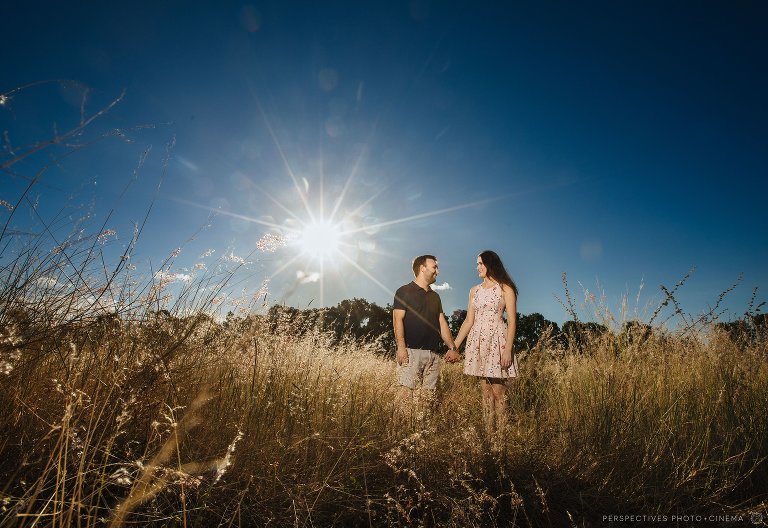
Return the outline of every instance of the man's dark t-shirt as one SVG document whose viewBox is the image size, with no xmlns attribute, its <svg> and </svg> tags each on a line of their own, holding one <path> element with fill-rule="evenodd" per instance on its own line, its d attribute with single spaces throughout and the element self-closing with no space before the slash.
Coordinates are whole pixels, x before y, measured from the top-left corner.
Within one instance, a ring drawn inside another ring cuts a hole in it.
<svg viewBox="0 0 768 528">
<path fill-rule="evenodd" d="M 395 294 L 393 309 L 405 309 L 404 326 L 405 341 L 408 348 L 423 349 L 437 351 L 442 341 L 440 330 L 439 316 L 442 312 L 442 305 L 439 295 L 430 288 L 427 292 L 414 282 L 412 282 L 399 288 Z"/>
</svg>

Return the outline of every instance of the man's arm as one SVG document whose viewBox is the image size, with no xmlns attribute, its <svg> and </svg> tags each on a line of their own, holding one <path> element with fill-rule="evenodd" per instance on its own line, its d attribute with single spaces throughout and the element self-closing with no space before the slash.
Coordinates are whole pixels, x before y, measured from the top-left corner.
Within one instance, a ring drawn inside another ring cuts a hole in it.
<svg viewBox="0 0 768 528">
<path fill-rule="evenodd" d="M 449 348 L 449 350 L 445 357 L 446 362 L 452 363 L 459 360 L 459 355 L 456 349 L 449 325 L 443 313 L 439 313 L 439 317 L 440 331 L 442 339 Z"/>
<path fill-rule="evenodd" d="M 408 360 L 408 354 L 404 334 L 404 319 L 406 311 L 402 309 L 393 309 L 393 326 L 397 348 L 396 353 L 396 359 L 398 364 L 401 365 L 407 364 Z"/>
</svg>

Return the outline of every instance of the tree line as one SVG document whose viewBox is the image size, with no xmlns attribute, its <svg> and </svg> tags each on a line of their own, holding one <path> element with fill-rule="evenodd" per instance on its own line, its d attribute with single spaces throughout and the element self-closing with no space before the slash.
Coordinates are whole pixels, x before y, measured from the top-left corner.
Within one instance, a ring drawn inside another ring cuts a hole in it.
<svg viewBox="0 0 768 528">
<path fill-rule="evenodd" d="M 393 353 L 396 347 L 392 323 L 392 305 L 388 304 L 384 307 L 360 298 L 356 298 L 349 300 L 344 300 L 334 307 L 301 310 L 291 306 L 273 305 L 266 315 L 270 330 L 289 329 L 300 334 L 313 329 L 319 329 L 331 335 L 332 339 L 338 343 L 345 339 L 368 340 L 377 340 L 383 353 Z M 517 326 L 515 340 L 515 350 L 527 350 L 533 348 L 543 336 L 562 341 L 564 345 L 569 339 L 578 343 L 588 334 L 599 335 L 609 330 L 606 326 L 591 322 L 566 321 L 561 329 L 556 322 L 546 319 L 542 314 L 536 313 L 526 315 L 517 313 Z M 446 314 L 446 319 L 453 335 L 457 334 L 467 315 L 467 310 L 456 310 L 450 314 Z"/>
<path fill-rule="evenodd" d="M 271 330 L 289 329 L 300 334 L 310 330 L 320 330 L 328 334 L 336 344 L 346 339 L 377 341 L 382 352 L 386 354 L 393 354 L 396 346 L 392 325 L 392 305 L 380 306 L 359 297 L 342 301 L 334 307 L 305 309 L 301 310 L 291 306 L 273 305 L 265 316 Z M 525 314 L 517 313 L 517 324 L 515 340 L 515 351 L 532 350 L 544 336 L 563 347 L 580 350 L 588 339 L 601 336 L 611 331 L 607 326 L 596 322 L 566 321 L 561 327 L 555 322 L 547 319 L 540 313 Z M 715 323 L 715 328 L 724 332 L 734 340 L 751 341 L 768 336 L 768 314 L 747 315 L 739 321 Z M 624 341 L 636 343 L 647 339 L 658 330 L 647 324 L 636 321 L 625 321 L 618 333 Z M 467 314 L 466 310 L 459 309 L 446 316 L 451 332 L 456 335 Z"/>
<path fill-rule="evenodd" d="M 164 310 L 148 314 L 143 326 L 176 335 L 182 330 L 191 331 L 195 328 L 205 327 L 216 333 L 215 328 L 220 326 L 238 328 L 254 324 L 268 331 L 300 336 L 310 331 L 322 331 L 328 338 L 331 345 L 336 345 L 346 340 L 376 342 L 381 353 L 388 355 L 394 354 L 396 346 L 392 324 L 392 305 L 381 306 L 360 298 L 346 299 L 332 307 L 303 309 L 282 305 L 272 305 L 264 315 L 237 316 L 231 311 L 222 322 L 202 313 L 188 317 L 178 317 Z M 653 336 L 660 337 L 662 332 L 659 328 L 637 321 L 625 321 L 619 330 L 612 330 L 600 323 L 569 320 L 560 327 L 556 322 L 546 319 L 541 313 L 518 314 L 514 348 L 517 352 L 533 349 L 544 337 L 554 346 L 583 352 L 592 339 L 612 334 L 626 344 L 638 344 Z M 741 319 L 729 322 L 715 322 L 714 329 L 728 336 L 732 341 L 748 344 L 768 342 L 768 314 L 745 314 Z M 34 342 L 51 330 L 22 309 L 3 313 L 0 327 L 12 327 L 27 340 Z M 453 336 L 457 334 L 467 315 L 467 310 L 459 309 L 445 316 Z M 120 317 L 114 314 L 99 316 L 93 323 L 105 330 L 120 325 Z"/>
</svg>

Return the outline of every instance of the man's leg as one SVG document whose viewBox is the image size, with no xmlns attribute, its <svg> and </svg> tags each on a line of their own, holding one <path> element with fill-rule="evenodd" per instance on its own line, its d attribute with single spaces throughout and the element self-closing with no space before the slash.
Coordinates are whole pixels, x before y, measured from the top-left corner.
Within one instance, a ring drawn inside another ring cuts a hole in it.
<svg viewBox="0 0 768 528">
<path fill-rule="evenodd" d="M 439 380 L 441 369 L 441 359 L 435 352 L 424 352 L 422 360 L 424 366 L 422 372 L 423 376 L 421 405 L 420 409 L 422 416 L 430 416 L 434 413 L 437 406 L 437 387 Z"/>
<path fill-rule="evenodd" d="M 397 415 L 397 423 L 408 429 L 411 429 L 415 420 L 415 412 L 414 412 L 416 405 L 415 401 L 416 399 L 415 391 L 408 387 L 401 386 L 397 388 L 395 396 L 395 411 Z"/>
<path fill-rule="evenodd" d="M 406 426 L 411 427 L 414 421 L 415 397 L 414 393 L 417 383 L 418 371 L 418 367 L 416 359 L 412 350 L 408 348 L 408 363 L 397 367 L 398 384 L 401 385 L 396 389 L 395 400 L 396 410 L 399 416 L 406 420 Z"/>
</svg>

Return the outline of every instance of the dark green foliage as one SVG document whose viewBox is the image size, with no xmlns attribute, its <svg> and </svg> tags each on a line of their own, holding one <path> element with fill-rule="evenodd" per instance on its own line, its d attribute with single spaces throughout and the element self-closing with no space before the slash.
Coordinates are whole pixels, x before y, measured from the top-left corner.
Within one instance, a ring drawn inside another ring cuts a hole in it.
<svg viewBox="0 0 768 528">
<path fill-rule="evenodd" d="M 719 322 L 715 325 L 718 329 L 727 333 L 734 342 L 751 343 L 755 343 L 761 340 L 765 341 L 768 337 L 768 314 L 757 314 L 755 315 L 747 315 L 742 319 L 729 322 Z"/>
<path fill-rule="evenodd" d="M 592 338 L 600 336 L 608 332 L 608 328 L 602 324 L 591 322 L 584 322 L 569 320 L 564 323 L 560 338 L 563 344 L 573 350 L 583 353 L 585 346 Z"/>
<path fill-rule="evenodd" d="M 561 333 L 557 323 L 548 320 L 538 313 L 534 313 L 529 315 L 523 315 L 518 312 L 517 319 L 515 342 L 515 350 L 524 350 L 533 348 L 544 334 L 551 329 L 551 334 L 556 335 Z"/>
<path fill-rule="evenodd" d="M 324 331 L 332 337 L 332 344 L 336 345 L 346 340 L 355 340 L 378 341 L 380 352 L 388 354 L 394 351 L 395 344 L 390 305 L 385 308 L 379 306 L 364 299 L 355 298 L 350 300 L 343 300 L 335 307 L 301 310 L 290 306 L 275 305 L 270 308 L 267 315 L 270 331 L 275 331 L 289 326 L 298 330 L 300 336 L 312 329 Z"/>
<path fill-rule="evenodd" d="M 465 320 L 467 315 L 467 310 L 457 309 L 451 315 L 447 317 L 447 321 L 452 334 L 456 336 Z"/>
</svg>

